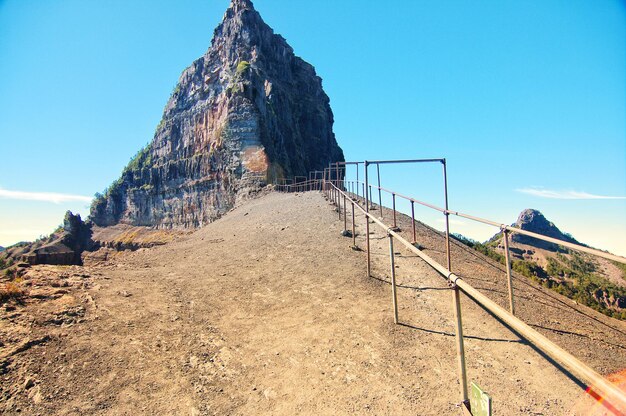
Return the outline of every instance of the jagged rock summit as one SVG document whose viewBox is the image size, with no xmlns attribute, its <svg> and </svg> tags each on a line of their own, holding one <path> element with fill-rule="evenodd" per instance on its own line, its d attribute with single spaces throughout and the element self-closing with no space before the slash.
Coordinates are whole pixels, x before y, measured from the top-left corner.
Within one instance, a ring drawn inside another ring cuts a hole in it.
<svg viewBox="0 0 626 416">
<path fill-rule="evenodd" d="M 250 0 L 233 0 L 217 28 L 208 51 L 184 71 L 164 110 L 163 118 L 157 128 L 153 140 L 132 159 L 118 180 L 93 202 L 90 218 L 98 227 L 120 223 L 171 228 L 202 226 L 218 217 L 231 208 L 237 200 L 278 179 L 307 174 L 310 170 L 321 170 L 331 162 L 345 160 L 332 131 L 333 117 L 328 98 L 313 67 L 295 55 L 292 48 L 264 22 Z"/>
<path fill-rule="evenodd" d="M 569 235 L 562 232 L 552 222 L 548 221 L 540 211 L 533 209 L 525 209 L 520 214 L 517 220 L 513 225 L 518 228 L 568 242 L 581 244 Z M 512 240 L 521 244 L 525 244 L 552 251 L 558 250 L 558 245 L 531 237 L 513 233 Z"/>
</svg>

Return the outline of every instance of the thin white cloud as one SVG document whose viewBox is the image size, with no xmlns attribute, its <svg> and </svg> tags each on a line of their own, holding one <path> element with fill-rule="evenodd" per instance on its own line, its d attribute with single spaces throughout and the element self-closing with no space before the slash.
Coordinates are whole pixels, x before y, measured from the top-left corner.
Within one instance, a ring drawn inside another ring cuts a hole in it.
<svg viewBox="0 0 626 416">
<path fill-rule="evenodd" d="M 540 188 L 520 188 L 515 191 L 522 193 L 543 198 L 571 200 L 622 200 L 626 199 L 626 196 L 610 196 L 590 194 L 586 192 L 570 191 L 559 191 Z"/>
<path fill-rule="evenodd" d="M 36 192 L 16 191 L 6 190 L 0 188 L 0 198 L 18 200 L 37 201 L 48 202 L 58 204 L 65 202 L 89 202 L 94 198 L 86 196 L 67 194 L 43 192 Z"/>
</svg>

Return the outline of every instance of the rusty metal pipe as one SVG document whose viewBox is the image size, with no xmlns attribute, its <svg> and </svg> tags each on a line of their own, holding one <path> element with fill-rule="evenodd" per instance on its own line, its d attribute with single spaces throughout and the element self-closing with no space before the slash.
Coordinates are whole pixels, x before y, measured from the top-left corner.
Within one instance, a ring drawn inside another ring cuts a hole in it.
<svg viewBox="0 0 626 416">
<path fill-rule="evenodd" d="M 338 217 L 340 221 L 341 219 L 341 202 L 340 191 L 338 188 L 336 193 L 337 199 L 336 198 L 337 203 L 337 207 Z"/>
<path fill-rule="evenodd" d="M 621 410 L 626 412 L 626 394 L 614 385 L 585 364 L 557 345 L 484 295 L 462 279 L 421 251 L 416 248 L 397 233 L 388 229 L 386 225 L 374 216 L 368 213 L 361 207 L 357 206 L 367 219 L 371 220 L 394 237 L 410 251 L 420 257 L 443 277 L 456 286 L 467 295 L 490 312 L 523 337 L 541 350 L 548 356 L 565 367 L 568 371 L 580 380 L 590 386 L 606 400 Z"/>
<path fill-rule="evenodd" d="M 509 231 L 505 230 L 503 232 L 503 238 L 505 249 L 506 268 L 508 288 L 509 299 L 510 313 L 515 316 L 514 300 L 513 287 L 512 283 L 511 268 L 511 264 L 509 244 Z"/>
<path fill-rule="evenodd" d="M 366 238 L 367 260 L 367 277 L 371 277 L 371 251 L 370 247 L 369 222 L 368 215 L 365 215 L 366 231 Z M 366 213 L 370 213 L 369 212 L 368 192 L 367 194 L 368 187 L 368 161 L 364 161 L 364 171 L 365 177 L 364 190 Z"/>
<path fill-rule="evenodd" d="M 394 254 L 393 241 L 393 236 L 390 234 L 388 234 L 389 241 L 391 277 L 392 297 L 392 302 L 394 317 L 394 323 L 398 325 L 398 307 L 397 300 L 396 283 Z"/>
<path fill-rule="evenodd" d="M 392 196 L 392 200 L 393 218 L 393 228 L 397 228 L 396 219 L 396 202 L 395 193 L 393 193 Z"/>
<path fill-rule="evenodd" d="M 463 404 L 468 403 L 468 399 L 467 376 L 463 334 L 462 319 L 459 288 L 454 283 L 453 292 L 453 298 L 456 326 L 456 338 L 457 352 L 459 371 L 459 377 L 462 400 Z M 449 220 L 449 214 L 445 211 L 446 241 L 446 247 L 447 269 L 451 271 L 451 256 L 450 243 Z M 446 160 L 444 158 L 441 162 L 443 167 L 444 195 L 445 209 L 448 210 L 448 201 L 447 178 Z"/>
<path fill-rule="evenodd" d="M 359 195 L 359 166 L 357 163 L 356 168 L 356 196 L 358 199 Z"/>
<path fill-rule="evenodd" d="M 380 173 L 379 164 L 376 164 L 377 170 L 378 185 L 379 207 L 381 218 L 383 218 L 383 213 L 382 200 L 380 186 L 381 186 L 380 177 Z"/>
<path fill-rule="evenodd" d="M 347 218 L 346 211 L 347 213 L 346 202 L 346 195 L 344 192 L 343 197 L 343 207 L 344 225 L 344 235 L 347 231 Z"/>
<path fill-rule="evenodd" d="M 445 159 L 436 158 L 432 158 L 434 159 L 422 159 L 400 160 L 379 160 L 369 161 L 370 164 L 388 164 L 409 163 L 423 163 L 436 162 L 440 162 Z"/>
<path fill-rule="evenodd" d="M 447 266 L 448 270 L 451 270 L 451 259 L 450 238 L 449 225 L 448 202 L 447 177 L 446 162 L 444 158 L 441 163 L 443 167 L 444 191 L 445 207 L 446 212 L 444 212 L 445 217 L 446 237 L 446 246 Z"/>
<path fill-rule="evenodd" d="M 416 243 L 416 227 L 415 222 L 414 205 L 414 201 L 411 201 L 411 207 L 412 225 L 413 239 L 412 244 Z"/>
<path fill-rule="evenodd" d="M 356 248 L 356 241 L 355 222 L 355 203 L 353 200 L 351 204 L 352 210 L 352 235 L 353 247 Z"/>
<path fill-rule="evenodd" d="M 455 319 L 456 341 L 459 377 L 462 401 L 464 404 L 468 402 L 468 389 L 467 380 L 466 363 L 464 349 L 464 344 L 461 307 L 460 300 L 460 294 L 458 286 L 454 285 L 452 292 L 453 298 L 453 308 Z"/>
</svg>

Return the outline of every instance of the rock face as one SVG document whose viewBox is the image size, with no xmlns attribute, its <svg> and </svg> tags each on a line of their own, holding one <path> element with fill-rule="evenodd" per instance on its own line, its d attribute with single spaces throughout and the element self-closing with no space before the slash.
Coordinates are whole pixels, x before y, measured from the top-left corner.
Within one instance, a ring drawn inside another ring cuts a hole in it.
<svg viewBox="0 0 626 416">
<path fill-rule="evenodd" d="M 331 162 L 345 160 L 332 131 L 333 117 L 328 98 L 313 67 L 295 55 L 291 47 L 264 22 L 250 0 L 233 0 L 221 23 L 215 30 L 211 45 L 205 55 L 194 62 L 183 73 L 165 108 L 163 117 L 150 144 L 139 152 L 124 170 L 121 177 L 93 203 L 90 217 L 96 225 L 105 226 L 119 223 L 154 226 L 162 228 L 197 227 L 212 221 L 231 208 L 237 200 L 278 179 L 307 175 L 310 170 L 321 170 Z"/>
<path fill-rule="evenodd" d="M 533 209 L 526 209 L 520 213 L 517 220 L 513 225 L 524 230 L 540 234 L 568 242 L 579 244 L 579 242 L 570 236 L 561 232 L 552 222 L 548 221 L 540 211 Z M 514 233 L 511 237 L 513 241 L 524 244 L 547 250 L 554 251 L 558 251 L 558 245 L 531 237 Z"/>
<path fill-rule="evenodd" d="M 21 261 L 32 264 L 82 265 L 81 252 L 94 248 L 94 244 L 91 238 L 92 233 L 91 228 L 91 224 L 83 222 L 79 214 L 75 215 L 71 212 L 67 210 L 64 220 L 63 226 L 53 233 L 47 238 L 42 240 L 38 240 L 32 243 L 23 243 L 10 247 L 7 251 L 7 255 L 16 261 Z"/>
</svg>

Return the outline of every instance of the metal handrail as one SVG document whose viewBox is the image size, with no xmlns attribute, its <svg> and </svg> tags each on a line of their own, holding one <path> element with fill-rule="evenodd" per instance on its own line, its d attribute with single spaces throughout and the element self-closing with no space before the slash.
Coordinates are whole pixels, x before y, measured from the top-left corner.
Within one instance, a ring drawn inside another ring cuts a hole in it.
<svg viewBox="0 0 626 416">
<path fill-rule="evenodd" d="M 414 202 L 446 214 L 449 214 L 468 219 L 485 224 L 497 227 L 503 231 L 509 231 L 515 233 L 521 234 L 541 240 L 553 243 L 576 250 L 626 264 L 626 258 L 608 253 L 600 250 L 554 238 L 525 230 L 512 226 L 467 214 L 457 211 L 448 210 L 404 195 L 388 189 L 374 185 L 368 185 L 373 188 L 378 189 L 406 200 Z"/>
<path fill-rule="evenodd" d="M 568 370 L 581 380 L 601 393 L 605 400 L 609 399 L 626 409 L 626 394 L 615 385 L 559 346 L 532 328 L 527 324 L 500 306 L 445 267 L 435 261 L 373 215 L 351 200 L 353 209 L 358 209 L 366 218 L 371 220 L 387 232 L 389 236 L 396 238 L 409 250 L 418 256 L 434 269 L 443 277 L 487 310 L 496 316 L 552 359 L 560 363 Z M 330 182 L 326 181 L 329 188 L 339 195 L 348 196 L 345 192 Z M 394 256 L 393 249 L 390 256 Z M 398 306 L 394 302 L 394 309 Z"/>
<path fill-rule="evenodd" d="M 370 187 L 390 194 L 435 210 L 445 214 L 449 214 L 496 227 L 503 231 L 507 231 L 528 236 L 544 241 L 549 242 L 579 251 L 598 256 L 610 260 L 626 264 L 626 258 L 608 253 L 604 251 L 573 243 L 525 230 L 519 228 L 457 211 L 450 210 L 416 199 L 377 185 L 369 184 Z M 286 185 L 279 186 L 296 186 L 308 183 L 308 181 Z M 350 182 L 361 184 L 365 183 L 362 181 L 343 181 Z M 439 161 L 439 159 L 432 159 L 435 161 Z M 375 162 L 367 162 L 374 164 Z M 316 181 L 320 181 L 318 178 Z"/>
</svg>

